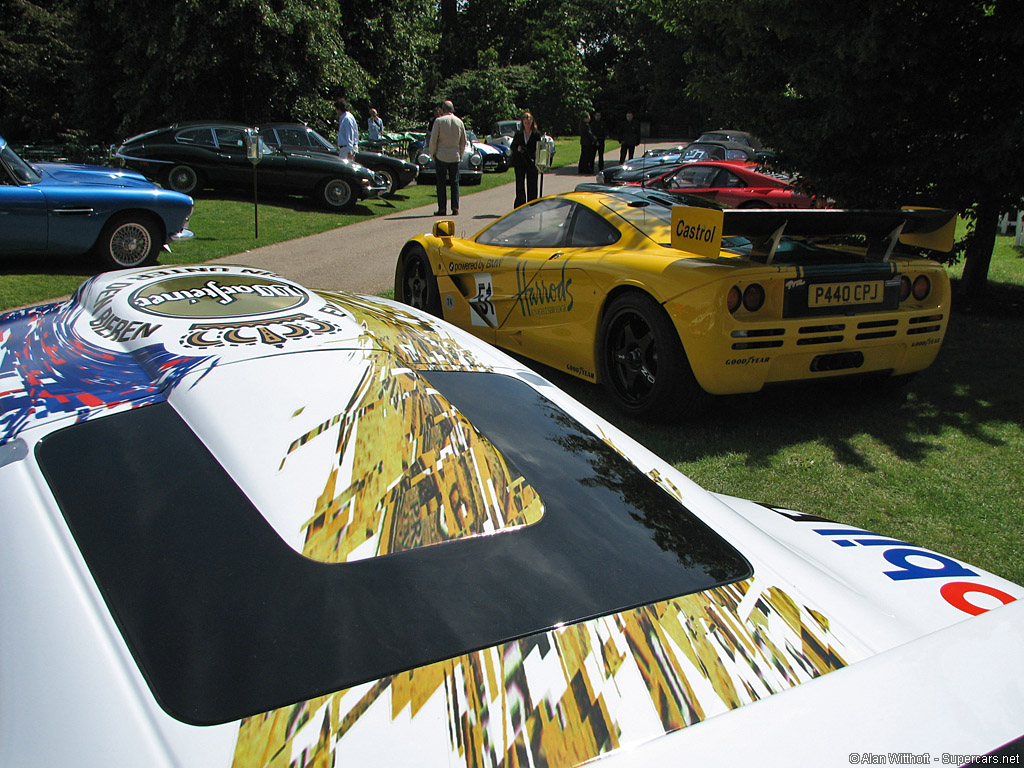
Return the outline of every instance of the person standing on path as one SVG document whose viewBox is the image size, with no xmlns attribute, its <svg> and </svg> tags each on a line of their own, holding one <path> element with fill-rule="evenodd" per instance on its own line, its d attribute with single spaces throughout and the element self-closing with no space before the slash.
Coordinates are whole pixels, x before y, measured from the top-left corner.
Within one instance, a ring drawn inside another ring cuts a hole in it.
<svg viewBox="0 0 1024 768">
<path fill-rule="evenodd" d="M 515 134 L 510 146 L 512 157 L 511 161 L 515 172 L 516 182 L 515 208 L 538 197 L 538 170 L 536 166 L 536 155 L 541 133 L 531 113 L 527 111 L 521 115 L 520 128 Z"/>
<path fill-rule="evenodd" d="M 579 128 L 581 151 L 578 166 L 578 173 L 582 175 L 594 174 L 594 160 L 597 147 L 592 125 L 592 121 L 589 112 L 584 112 Z"/>
<path fill-rule="evenodd" d="M 635 120 L 632 112 L 627 112 L 625 121 L 620 128 L 620 154 L 619 163 L 623 163 L 628 159 L 633 159 L 636 146 L 640 143 L 640 129 L 638 121 Z"/>
<path fill-rule="evenodd" d="M 337 113 L 338 117 L 337 142 L 339 156 L 345 159 L 351 159 L 358 148 L 359 134 L 357 122 L 350 110 L 350 106 L 347 100 L 342 99 L 338 105 Z"/>
<path fill-rule="evenodd" d="M 454 114 L 454 105 L 449 99 L 441 104 L 441 114 L 435 120 L 430 132 L 428 151 L 434 160 L 435 168 L 437 207 L 436 216 L 447 215 L 447 189 L 450 179 L 452 215 L 458 215 L 460 199 L 459 174 L 459 165 L 467 146 L 467 137 L 463 121 Z"/>
<path fill-rule="evenodd" d="M 605 150 L 605 143 L 607 136 L 607 128 L 599 111 L 595 111 L 591 123 L 591 128 L 595 141 L 597 170 L 604 170 L 604 165 L 603 157 Z"/>
</svg>

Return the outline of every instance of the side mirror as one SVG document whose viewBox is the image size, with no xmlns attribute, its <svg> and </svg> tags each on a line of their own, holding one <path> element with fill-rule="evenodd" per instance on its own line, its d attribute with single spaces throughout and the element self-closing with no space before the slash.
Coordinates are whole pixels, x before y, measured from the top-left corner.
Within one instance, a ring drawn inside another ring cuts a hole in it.
<svg viewBox="0 0 1024 768">
<path fill-rule="evenodd" d="M 439 220 L 434 223 L 433 228 L 433 235 L 436 237 L 444 237 L 449 238 L 454 236 L 455 232 L 454 220 Z"/>
</svg>

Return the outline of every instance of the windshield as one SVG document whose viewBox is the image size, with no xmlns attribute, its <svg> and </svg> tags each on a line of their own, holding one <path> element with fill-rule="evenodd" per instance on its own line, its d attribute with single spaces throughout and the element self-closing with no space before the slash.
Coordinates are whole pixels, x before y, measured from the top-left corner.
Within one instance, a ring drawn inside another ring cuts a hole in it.
<svg viewBox="0 0 1024 768">
<path fill-rule="evenodd" d="M 8 167 L 15 178 L 20 183 L 35 183 L 40 181 L 41 177 L 34 168 L 19 157 L 15 151 L 9 145 L 5 144 L 0 148 L 0 158 L 2 158 L 3 164 Z"/>
<path fill-rule="evenodd" d="M 311 130 L 308 133 L 310 142 L 313 146 L 321 149 L 325 149 L 332 152 L 336 149 L 334 145 L 318 133 Z"/>
<path fill-rule="evenodd" d="M 519 121 L 506 121 L 498 123 L 494 126 L 493 133 L 495 135 L 513 136 L 519 128 Z"/>
</svg>

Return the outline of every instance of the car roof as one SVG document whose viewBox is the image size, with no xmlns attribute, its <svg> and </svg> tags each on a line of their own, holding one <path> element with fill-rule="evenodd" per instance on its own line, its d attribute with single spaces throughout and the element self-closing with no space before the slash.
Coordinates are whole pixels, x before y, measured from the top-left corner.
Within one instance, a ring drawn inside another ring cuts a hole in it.
<svg viewBox="0 0 1024 768">
<path fill-rule="evenodd" d="M 718 146 L 731 150 L 740 150 L 752 156 L 754 152 L 750 146 L 738 142 L 727 140 L 699 140 L 688 145 L 682 151 L 704 145 Z"/>
<path fill-rule="evenodd" d="M 257 124 L 257 127 L 266 128 L 291 128 L 304 129 L 312 131 L 316 130 L 306 123 L 301 121 L 270 121 L 268 122 L 261 122 Z"/>
<path fill-rule="evenodd" d="M 756 181 L 762 179 L 774 182 L 787 183 L 786 179 L 779 176 L 765 173 L 759 170 L 761 166 L 755 161 L 746 161 L 740 162 L 716 160 L 702 160 L 673 166 L 662 175 L 667 176 L 686 168 L 696 168 L 705 167 L 725 169 L 744 178 L 749 178 Z"/>
<path fill-rule="evenodd" d="M 749 143 L 749 145 L 755 149 L 762 149 L 761 142 L 751 132 L 728 129 L 717 129 L 702 132 L 701 136 L 709 136 L 716 137 L 720 136 L 729 137 L 742 137 L 744 143 Z"/>
<path fill-rule="evenodd" d="M 196 120 L 192 121 L 186 121 L 176 122 L 167 127 L 176 130 L 200 127 L 225 127 L 243 129 L 251 128 L 254 126 L 236 121 L 222 120 Z"/>
<path fill-rule="evenodd" d="M 604 185 L 592 182 L 578 184 L 575 188 L 576 193 L 587 193 L 611 196 L 618 199 L 625 199 L 638 205 L 643 204 L 652 204 L 662 208 L 670 209 L 671 207 L 681 205 L 714 209 L 722 209 L 721 205 L 701 197 L 636 185 Z"/>
</svg>

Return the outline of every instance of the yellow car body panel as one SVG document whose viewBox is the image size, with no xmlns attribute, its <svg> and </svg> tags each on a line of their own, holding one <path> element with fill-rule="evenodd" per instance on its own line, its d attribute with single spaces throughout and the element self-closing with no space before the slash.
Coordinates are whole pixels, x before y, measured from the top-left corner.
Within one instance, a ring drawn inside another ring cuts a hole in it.
<svg viewBox="0 0 1024 768">
<path fill-rule="evenodd" d="M 525 207 L 493 223 L 472 238 L 451 237 L 446 226 L 412 239 L 402 253 L 418 245 L 427 255 L 437 284 L 443 318 L 498 346 L 592 382 L 600 382 L 600 326 L 610 300 L 624 291 L 642 291 L 664 308 L 679 337 L 699 386 L 710 394 L 752 393 L 771 383 L 824 379 L 863 373 L 911 374 L 933 363 L 945 334 L 951 293 L 945 269 L 933 260 L 896 256 L 864 259 L 861 249 L 830 249 L 842 263 L 795 264 L 773 249 L 765 260 L 744 256 L 726 239 L 716 257 L 704 257 L 671 247 L 671 222 L 652 219 L 627 193 L 586 191 L 554 196 L 535 203 L 558 199 L 591 209 L 619 232 L 613 244 L 584 247 L 489 244 L 487 232 Z M 764 303 L 754 310 L 728 308 L 729 292 L 735 288 L 741 293 L 754 283 L 763 290 Z M 931 289 L 921 301 L 912 296 L 893 302 L 903 276 L 911 282 L 926 277 Z M 396 277 L 396 298 L 401 299 L 401 258 Z M 943 238 L 917 235 L 916 239 L 934 245 Z M 836 221 L 820 215 L 811 227 L 812 236 L 818 221 Z"/>
</svg>

